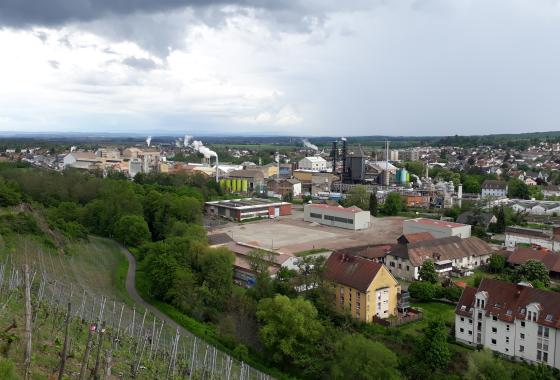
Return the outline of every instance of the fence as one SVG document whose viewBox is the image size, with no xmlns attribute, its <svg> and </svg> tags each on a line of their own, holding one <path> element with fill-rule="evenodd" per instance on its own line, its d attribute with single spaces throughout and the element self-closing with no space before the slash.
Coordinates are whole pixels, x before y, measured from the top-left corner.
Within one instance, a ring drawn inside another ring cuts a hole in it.
<svg viewBox="0 0 560 380">
<path fill-rule="evenodd" d="M 149 311 L 140 307 L 131 307 L 119 301 L 111 300 L 104 296 L 92 294 L 83 289 L 72 284 L 66 284 L 49 277 L 47 273 L 38 271 L 31 268 L 29 272 L 31 297 L 34 307 L 48 306 L 63 314 L 67 304 L 71 305 L 71 318 L 80 320 L 93 326 L 105 326 L 108 335 L 112 337 L 114 345 L 118 349 L 119 342 L 128 339 L 134 342 L 134 361 L 129 378 L 154 378 L 142 376 L 142 369 L 157 360 L 166 362 L 167 370 L 157 378 L 200 380 L 224 379 L 231 380 L 271 380 L 271 377 L 228 355 L 185 330 L 174 329 Z M 0 265 L 0 314 L 13 297 L 23 297 L 24 289 L 24 271 L 6 262 Z"/>
</svg>

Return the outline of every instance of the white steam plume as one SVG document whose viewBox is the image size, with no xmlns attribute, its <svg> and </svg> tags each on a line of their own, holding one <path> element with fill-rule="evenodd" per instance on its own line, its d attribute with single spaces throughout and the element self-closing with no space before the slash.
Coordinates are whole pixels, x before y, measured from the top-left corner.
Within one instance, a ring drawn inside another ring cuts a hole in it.
<svg viewBox="0 0 560 380">
<path fill-rule="evenodd" d="M 317 151 L 319 150 L 317 146 L 311 143 L 310 143 L 308 139 L 302 139 L 302 141 L 305 147 L 309 148 L 313 150 Z"/>
<path fill-rule="evenodd" d="M 152 137 L 150 136 L 148 136 L 146 140 L 146 143 L 149 148 L 151 143 Z"/>
<path fill-rule="evenodd" d="M 184 137 L 183 143 L 184 147 L 185 147 L 189 146 L 189 142 L 192 138 L 192 136 L 186 135 Z"/>
<path fill-rule="evenodd" d="M 75 152 L 76 150 L 76 146 L 72 146 L 70 149 L 70 152 Z"/>
<path fill-rule="evenodd" d="M 216 157 L 217 157 L 217 153 L 213 151 L 204 145 L 201 141 L 194 140 L 191 145 L 193 149 L 200 153 L 204 155 L 205 158 Z"/>
<path fill-rule="evenodd" d="M 346 141 L 348 140 L 344 137 L 341 137 L 341 141 Z"/>
</svg>

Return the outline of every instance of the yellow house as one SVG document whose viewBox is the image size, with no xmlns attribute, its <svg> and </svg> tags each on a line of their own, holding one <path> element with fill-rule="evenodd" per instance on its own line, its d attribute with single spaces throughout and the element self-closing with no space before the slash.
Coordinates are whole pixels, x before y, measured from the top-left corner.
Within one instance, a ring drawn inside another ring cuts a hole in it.
<svg viewBox="0 0 560 380">
<path fill-rule="evenodd" d="M 349 313 L 354 317 L 365 322 L 371 322 L 376 318 L 384 319 L 397 314 L 397 300 L 401 290 L 400 285 L 384 265 L 359 257 L 335 251 L 327 260 L 325 268 L 325 277 L 334 287 L 336 307 L 341 312 Z"/>
</svg>

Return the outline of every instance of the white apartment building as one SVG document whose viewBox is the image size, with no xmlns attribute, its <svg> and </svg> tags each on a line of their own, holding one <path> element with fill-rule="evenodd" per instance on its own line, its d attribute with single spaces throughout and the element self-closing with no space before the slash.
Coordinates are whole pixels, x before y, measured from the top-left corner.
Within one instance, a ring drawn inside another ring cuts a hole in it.
<svg viewBox="0 0 560 380">
<path fill-rule="evenodd" d="M 298 164 L 298 168 L 303 170 L 318 171 L 326 171 L 327 169 L 327 162 L 324 158 L 316 156 L 309 156 L 311 157 L 306 157 L 300 160 Z"/>
<path fill-rule="evenodd" d="M 532 363 L 543 363 L 556 368 L 560 368 L 560 294 L 533 288 L 530 286 L 489 279 L 483 279 L 478 288 L 466 287 L 456 308 L 455 325 L 455 337 L 457 341 L 471 345 L 479 345 L 501 354 L 520 360 Z"/>
<path fill-rule="evenodd" d="M 481 187 L 481 198 L 490 197 L 507 197 L 508 187 L 506 181 L 490 180 L 485 180 Z"/>
</svg>

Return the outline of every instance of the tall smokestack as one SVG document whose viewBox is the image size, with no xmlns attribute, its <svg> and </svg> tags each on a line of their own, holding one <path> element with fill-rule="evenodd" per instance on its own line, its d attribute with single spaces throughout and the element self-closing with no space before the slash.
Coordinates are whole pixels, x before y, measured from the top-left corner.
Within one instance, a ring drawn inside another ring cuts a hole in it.
<svg viewBox="0 0 560 380">
<path fill-rule="evenodd" d="M 347 168 L 347 141 L 345 137 L 341 138 L 343 144 L 342 147 L 342 173 L 343 179 L 346 174 Z"/>
<path fill-rule="evenodd" d="M 215 177 L 216 183 L 219 183 L 219 161 L 218 156 L 216 153 L 215 158 L 216 172 Z"/>
</svg>

